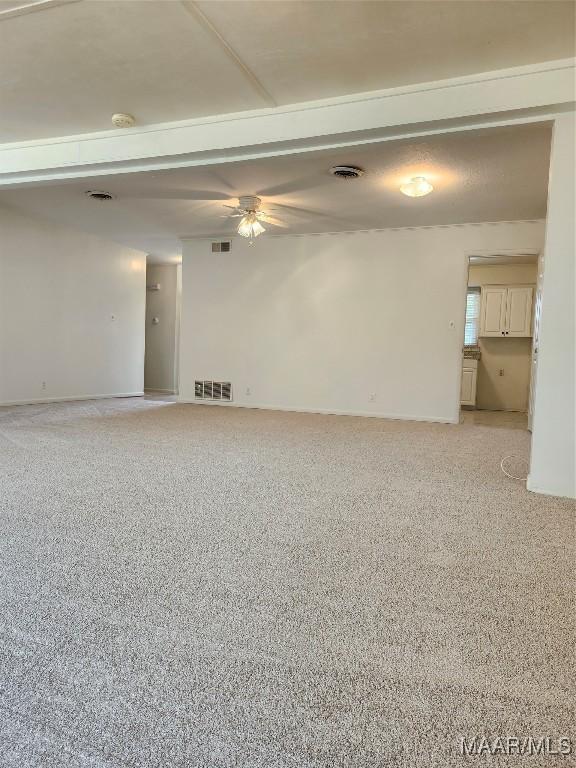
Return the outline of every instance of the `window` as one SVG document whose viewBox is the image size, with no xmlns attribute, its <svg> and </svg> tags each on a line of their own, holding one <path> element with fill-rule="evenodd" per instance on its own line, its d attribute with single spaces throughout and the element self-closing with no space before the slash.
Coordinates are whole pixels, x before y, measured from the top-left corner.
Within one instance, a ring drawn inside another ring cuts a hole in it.
<svg viewBox="0 0 576 768">
<path fill-rule="evenodd" d="M 468 288 L 466 306 L 465 333 L 464 342 L 465 346 L 476 346 L 478 342 L 480 307 L 480 288 Z"/>
</svg>

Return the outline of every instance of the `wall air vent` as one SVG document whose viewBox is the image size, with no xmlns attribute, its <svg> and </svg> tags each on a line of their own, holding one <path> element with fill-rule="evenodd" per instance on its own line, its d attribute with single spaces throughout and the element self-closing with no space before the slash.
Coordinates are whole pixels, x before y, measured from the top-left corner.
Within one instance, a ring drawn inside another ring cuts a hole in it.
<svg viewBox="0 0 576 768">
<path fill-rule="evenodd" d="M 220 241 L 216 242 L 211 242 L 211 253 L 223 253 L 231 251 L 231 241 Z"/>
<path fill-rule="evenodd" d="M 195 383 L 195 398 L 199 399 L 217 401 L 232 401 L 232 391 L 230 382 L 204 381 L 197 380 Z"/>
</svg>

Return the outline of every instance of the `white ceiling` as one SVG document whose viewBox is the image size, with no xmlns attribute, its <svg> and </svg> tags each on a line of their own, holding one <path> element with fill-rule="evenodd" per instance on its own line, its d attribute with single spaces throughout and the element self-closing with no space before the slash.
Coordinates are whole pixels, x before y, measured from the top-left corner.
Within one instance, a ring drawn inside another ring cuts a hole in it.
<svg viewBox="0 0 576 768">
<path fill-rule="evenodd" d="M 490 2 L 486 0 L 403 2 L 343 0 L 329 2 L 217 0 L 195 3 L 190 0 L 44 0 L 43 10 L 31 10 L 28 0 L 0 0 L 0 143 L 111 129 L 110 115 L 119 111 L 133 113 L 140 126 L 338 96 L 574 56 L 574 2 Z"/>
<path fill-rule="evenodd" d="M 220 218 L 228 212 L 224 204 L 236 205 L 239 194 L 257 194 L 289 227 L 282 231 L 268 226 L 268 234 L 287 233 L 291 234 L 494 221 L 537 219 L 545 217 L 551 131 L 550 124 L 542 123 L 471 131 L 366 145 L 352 149 L 325 151 L 210 166 L 128 174 L 0 191 L 0 205 L 114 240 L 148 252 L 154 261 L 173 261 L 180 252 L 180 236 L 222 236 L 234 233 L 235 221 Z M 399 185 L 417 174 L 426 176 L 436 189 L 424 198 L 408 198 L 398 192 Z M 366 175 L 355 181 L 345 181 L 332 177 L 327 170 L 335 164 L 355 164 L 366 170 Z M 113 202 L 99 203 L 86 198 L 84 192 L 91 189 L 108 191 L 117 197 Z"/>
</svg>

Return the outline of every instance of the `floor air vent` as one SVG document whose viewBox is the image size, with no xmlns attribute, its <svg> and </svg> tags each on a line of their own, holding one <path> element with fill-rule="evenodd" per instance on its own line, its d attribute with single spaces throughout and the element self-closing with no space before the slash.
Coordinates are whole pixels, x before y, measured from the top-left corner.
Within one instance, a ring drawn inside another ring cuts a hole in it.
<svg viewBox="0 0 576 768">
<path fill-rule="evenodd" d="M 207 400 L 230 401 L 232 400 L 231 382 L 201 381 L 195 381 L 195 398 Z"/>
</svg>

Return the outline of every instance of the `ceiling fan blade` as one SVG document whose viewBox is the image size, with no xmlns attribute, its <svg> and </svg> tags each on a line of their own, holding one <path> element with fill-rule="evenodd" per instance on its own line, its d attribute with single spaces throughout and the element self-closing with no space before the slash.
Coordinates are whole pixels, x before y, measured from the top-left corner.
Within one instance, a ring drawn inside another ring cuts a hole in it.
<svg viewBox="0 0 576 768">
<path fill-rule="evenodd" d="M 119 196 L 128 199 L 174 200 L 209 201 L 230 200 L 230 195 L 218 191 L 210 190 L 200 190 L 168 189 L 159 188 L 154 189 L 139 191 L 124 195 L 119 193 Z"/>
<path fill-rule="evenodd" d="M 338 218 L 326 213 L 309 209 L 299 207 L 287 204 L 279 203 L 275 203 L 276 208 L 286 210 L 297 215 L 301 214 L 307 216 L 316 216 L 324 218 Z"/>
<path fill-rule="evenodd" d="M 332 222 L 338 222 L 352 228 L 357 228 L 358 222 L 350 220 L 345 216 L 340 215 L 336 213 L 330 213 L 284 204 L 278 203 L 277 206 L 288 214 L 292 214 L 301 217 L 314 217 L 323 219 Z"/>
<path fill-rule="evenodd" d="M 293 180 L 267 188 L 258 192 L 258 196 L 274 196 L 292 193 L 314 188 L 322 185 L 328 181 L 330 177 L 326 174 L 319 174 L 306 178 Z"/>
<path fill-rule="evenodd" d="M 277 227 L 284 228 L 289 228 L 289 225 L 275 217 L 272 217 L 267 215 L 263 215 L 258 217 L 259 220 L 265 223 L 267 223 Z"/>
</svg>

